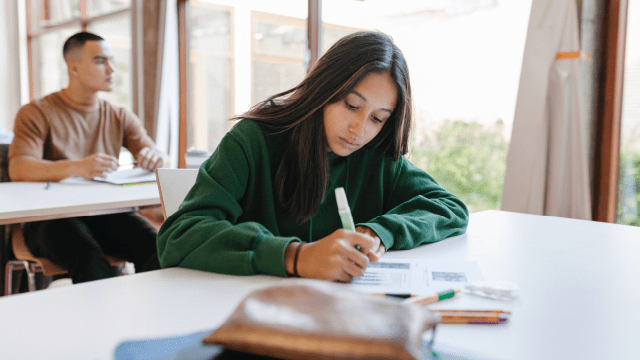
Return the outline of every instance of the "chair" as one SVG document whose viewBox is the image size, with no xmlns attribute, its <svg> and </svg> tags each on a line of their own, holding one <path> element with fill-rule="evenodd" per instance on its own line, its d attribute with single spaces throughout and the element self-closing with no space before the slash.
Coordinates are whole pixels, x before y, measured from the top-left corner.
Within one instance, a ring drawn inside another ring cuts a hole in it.
<svg viewBox="0 0 640 360">
<path fill-rule="evenodd" d="M 11 224 L 11 230 L 12 248 L 16 260 L 7 261 L 5 273 L 5 295 L 11 295 L 13 291 L 13 272 L 18 271 L 25 270 L 28 277 L 28 291 L 36 291 L 35 273 L 41 272 L 46 276 L 50 276 L 66 274 L 68 271 L 45 258 L 37 258 L 30 252 L 26 246 L 22 230 L 22 224 Z M 113 257 L 107 255 L 106 257 L 111 266 L 116 267 L 121 274 L 126 264 L 126 261 Z"/>
<path fill-rule="evenodd" d="M 4 291 L 5 295 L 10 295 L 13 291 L 13 279 L 14 271 L 18 271 L 25 270 L 28 277 L 28 291 L 36 291 L 35 273 L 41 272 L 46 276 L 60 275 L 68 273 L 65 269 L 44 258 L 36 258 L 28 249 L 24 240 L 21 224 L 13 224 L 0 226 L 0 244 L 2 247 L 0 250 L 0 268 L 5 270 L 0 279 L 4 278 Z M 6 139 L 0 137 L 0 182 L 6 182 L 10 181 L 8 174 L 8 152 L 10 145 L 10 141 L 5 141 Z M 108 256 L 106 257 L 112 267 L 117 267 L 121 274 L 127 261 Z M 16 260 L 9 260 L 8 256 L 10 252 L 8 243 L 11 238 L 11 244 L 10 246 Z"/>
<path fill-rule="evenodd" d="M 163 214 L 165 219 L 169 216 L 176 212 L 189 191 L 195 183 L 195 182 L 199 169 L 178 169 L 160 168 L 156 170 L 156 176 Z"/>
</svg>

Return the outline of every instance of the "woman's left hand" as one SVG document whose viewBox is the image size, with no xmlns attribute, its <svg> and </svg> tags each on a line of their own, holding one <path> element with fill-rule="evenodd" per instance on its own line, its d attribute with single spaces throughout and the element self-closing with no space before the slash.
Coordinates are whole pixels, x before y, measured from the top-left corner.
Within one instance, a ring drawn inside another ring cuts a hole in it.
<svg viewBox="0 0 640 360">
<path fill-rule="evenodd" d="M 383 256 L 386 251 L 385 247 L 378 236 L 373 230 L 368 227 L 364 226 L 356 226 L 356 232 L 368 235 L 372 237 L 379 245 L 373 247 L 372 249 L 376 249 L 378 250 L 373 250 L 366 254 L 369 258 L 369 261 L 372 263 L 376 262 Z"/>
</svg>

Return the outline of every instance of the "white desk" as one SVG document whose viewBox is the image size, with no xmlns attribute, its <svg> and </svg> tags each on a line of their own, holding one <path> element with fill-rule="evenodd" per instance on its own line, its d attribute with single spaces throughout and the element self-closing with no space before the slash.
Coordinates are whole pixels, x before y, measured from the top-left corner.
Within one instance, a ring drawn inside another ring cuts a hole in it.
<svg viewBox="0 0 640 360">
<path fill-rule="evenodd" d="M 103 214 L 118 209 L 131 209 L 136 207 L 160 204 L 159 194 L 156 184 L 134 185 L 124 186 L 88 181 L 53 182 L 49 189 L 45 189 L 47 183 L 39 182 L 18 182 L 0 183 L 0 225 L 7 224 L 60 218 Z"/>
<path fill-rule="evenodd" d="M 477 260 L 485 279 L 517 281 L 521 288 L 521 299 L 508 303 L 482 299 L 464 295 L 436 304 L 438 308 L 500 308 L 513 311 L 510 322 L 500 325 L 439 325 L 436 341 L 497 359 L 625 359 L 638 358 L 637 340 L 640 336 L 640 268 L 640 228 L 584 221 L 492 211 L 472 214 L 467 234 L 408 251 L 387 253 L 388 258 L 429 258 Z M 185 335 L 219 326 L 246 294 L 255 289 L 276 284 L 284 279 L 265 276 L 235 277 L 174 268 L 104 280 L 57 289 L 0 298 L 0 357 L 10 359 L 112 359 L 118 343 L 128 340 Z"/>
</svg>

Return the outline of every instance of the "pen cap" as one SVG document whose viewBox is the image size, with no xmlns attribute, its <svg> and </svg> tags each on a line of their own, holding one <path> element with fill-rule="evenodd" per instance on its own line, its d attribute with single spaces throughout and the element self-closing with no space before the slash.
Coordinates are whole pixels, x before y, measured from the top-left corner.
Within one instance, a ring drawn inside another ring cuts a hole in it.
<svg viewBox="0 0 640 360">
<path fill-rule="evenodd" d="M 341 210 L 349 209 L 349 207 L 347 199 L 346 194 L 343 187 L 340 187 L 335 189 L 336 198 L 338 209 Z"/>
</svg>

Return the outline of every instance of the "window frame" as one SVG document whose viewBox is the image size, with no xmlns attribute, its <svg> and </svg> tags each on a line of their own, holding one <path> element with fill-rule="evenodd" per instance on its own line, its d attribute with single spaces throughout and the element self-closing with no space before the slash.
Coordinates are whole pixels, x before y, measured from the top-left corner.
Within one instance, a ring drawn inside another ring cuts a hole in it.
<svg viewBox="0 0 640 360">
<path fill-rule="evenodd" d="M 82 31 L 87 31 L 87 27 L 92 23 L 119 17 L 125 15 L 132 17 L 133 0 L 130 7 L 95 16 L 89 16 L 87 12 L 87 0 L 80 0 L 79 5 L 80 17 L 50 25 L 36 26 L 36 21 L 35 17 L 38 13 L 33 11 L 37 4 L 37 0 L 26 0 L 27 36 L 27 57 L 29 88 L 29 94 L 31 102 L 44 95 L 40 93 L 36 94 L 36 83 L 40 79 L 35 77 L 36 72 L 34 67 L 37 63 L 33 56 L 38 53 L 34 53 L 34 41 L 43 36 L 61 30 L 80 26 Z M 48 8 L 48 0 L 41 1 L 42 8 L 41 10 L 46 19 L 49 15 Z M 132 79 L 137 79 L 137 70 L 134 65 L 132 69 Z M 135 51 L 132 51 L 132 64 L 136 64 L 137 56 Z M 132 88 L 132 93 L 135 97 L 135 89 Z M 132 43 L 134 36 L 132 31 Z"/>
<path fill-rule="evenodd" d="M 617 216 L 619 164 L 620 152 L 620 140 L 622 109 L 622 99 L 624 68 L 628 0 L 612 0 L 606 2 L 605 9 L 602 53 L 603 57 L 599 72 L 602 82 L 599 92 L 598 118 L 596 126 L 595 157 L 594 171 L 592 176 L 595 194 L 592 198 L 592 205 L 593 220 L 604 222 L 615 223 Z"/>
<path fill-rule="evenodd" d="M 187 69 L 188 63 L 188 38 L 186 29 L 187 17 L 187 3 L 191 0 L 177 0 L 178 11 L 179 71 L 180 76 L 179 83 L 180 87 L 179 92 L 179 113 L 178 140 L 178 168 L 186 168 L 186 162 L 185 158 L 187 147 L 187 137 L 188 101 L 186 96 L 188 83 L 187 79 L 188 73 Z M 310 55 L 308 69 L 314 64 L 318 57 L 321 32 L 321 0 L 308 0 L 308 16 L 307 33 L 309 46 L 308 51 Z M 252 55 L 255 50 L 254 39 L 252 39 Z M 254 24 L 252 15 L 252 32 Z"/>
<path fill-rule="evenodd" d="M 228 78 L 230 99 L 229 100 L 229 109 L 231 114 L 235 113 L 235 52 L 235 10 L 233 7 L 207 3 L 196 0 L 192 3 L 199 4 L 195 7 L 201 8 L 212 9 L 218 11 L 229 13 L 230 19 L 229 48 L 227 52 L 208 52 L 208 55 L 218 58 L 228 60 L 230 64 Z M 185 68 L 186 74 L 186 86 L 184 89 L 186 102 L 194 104 L 194 99 L 187 99 L 186 94 L 193 83 L 192 73 L 188 73 L 188 69 Z M 188 44 L 189 40 L 187 40 L 187 46 L 185 51 L 188 51 L 186 62 L 187 66 L 193 66 L 194 62 L 195 52 Z M 189 131 L 193 129 L 188 126 L 188 122 L 185 122 L 185 137 L 184 146 L 186 154 L 186 147 Z M 185 21 L 185 36 L 187 36 L 187 22 Z M 227 130 L 231 130 L 232 124 L 229 123 Z M 185 15 L 185 20 L 188 18 L 188 9 Z M 189 111 L 197 110 L 192 108 Z M 179 146 L 180 150 L 183 147 Z"/>
<path fill-rule="evenodd" d="M 305 62 L 304 55 L 302 58 L 282 55 L 278 55 L 264 54 L 257 51 L 257 41 L 253 35 L 257 30 L 257 26 L 259 22 L 265 22 L 270 24 L 287 23 L 292 23 L 295 28 L 299 30 L 307 30 L 307 25 L 304 20 L 287 16 L 267 13 L 259 11 L 251 10 L 251 32 L 252 36 L 251 41 L 251 62 L 252 62 L 250 78 L 253 79 L 253 61 L 259 62 L 308 66 Z M 253 88 L 252 86 L 250 97 L 252 103 L 256 103 L 257 99 L 254 98 Z"/>
</svg>

